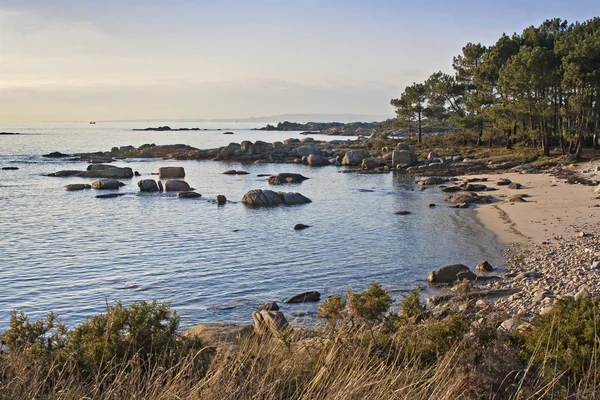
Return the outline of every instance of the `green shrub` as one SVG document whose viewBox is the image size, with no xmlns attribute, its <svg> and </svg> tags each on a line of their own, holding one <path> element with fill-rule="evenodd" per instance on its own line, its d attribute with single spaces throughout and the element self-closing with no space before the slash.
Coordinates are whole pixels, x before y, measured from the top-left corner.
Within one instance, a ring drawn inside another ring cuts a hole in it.
<svg viewBox="0 0 600 400">
<path fill-rule="evenodd" d="M 50 312 L 45 319 L 38 320 L 32 323 L 26 315 L 21 311 L 13 311 L 10 318 L 10 328 L 4 332 L 4 338 L 10 348 L 17 351 L 24 350 L 38 354 L 50 352 L 64 348 L 67 341 L 67 327 L 58 321 L 55 314 Z"/>
<path fill-rule="evenodd" d="M 326 320 L 330 328 L 335 328 L 343 320 L 347 317 L 346 304 L 342 297 L 338 295 L 330 296 L 325 302 L 318 304 L 318 311 L 317 318 L 324 320 Z"/>
<path fill-rule="evenodd" d="M 598 355 L 600 339 L 598 331 L 599 317 L 599 300 L 584 299 L 580 301 L 568 300 L 560 300 L 556 303 L 551 312 L 541 317 L 533 328 L 524 334 L 524 348 L 525 356 L 531 359 L 547 373 L 553 373 L 557 370 L 564 371 L 576 381 L 586 378 L 591 378 L 600 384 L 600 373 L 597 369 L 600 359 Z"/>
<path fill-rule="evenodd" d="M 420 289 L 411 290 L 406 297 L 402 300 L 401 305 L 401 315 L 406 318 L 415 318 L 420 316 L 424 313 L 425 309 L 425 305 L 421 303 L 420 298 Z"/>
<path fill-rule="evenodd" d="M 391 305 L 394 301 L 386 290 L 377 282 L 372 282 L 367 289 L 359 293 L 353 293 L 349 290 L 347 295 L 349 306 L 350 315 L 362 322 L 368 325 L 372 325 L 383 320 Z"/>
</svg>

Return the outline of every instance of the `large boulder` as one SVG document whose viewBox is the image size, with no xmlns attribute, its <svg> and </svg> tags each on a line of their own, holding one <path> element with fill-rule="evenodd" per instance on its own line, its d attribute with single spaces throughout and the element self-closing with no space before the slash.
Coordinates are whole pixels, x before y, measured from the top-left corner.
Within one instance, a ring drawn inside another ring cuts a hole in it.
<svg viewBox="0 0 600 400">
<path fill-rule="evenodd" d="M 310 203 L 312 201 L 299 193 L 285 192 L 275 192 L 270 190 L 254 189 L 256 190 L 251 190 L 244 195 L 241 202 L 250 206 L 260 207 L 282 205 L 282 204 L 289 205 L 294 205 Z"/>
<path fill-rule="evenodd" d="M 392 163 L 394 166 L 403 165 L 409 166 L 413 165 L 413 157 L 410 150 L 394 150 L 392 153 Z"/>
<path fill-rule="evenodd" d="M 177 180 L 171 179 L 166 181 L 164 185 L 165 191 L 178 191 L 176 192 L 185 191 L 189 191 L 190 187 L 188 183 L 182 180 Z"/>
<path fill-rule="evenodd" d="M 109 169 L 114 168 L 119 168 L 113 165 L 101 164 L 91 164 L 87 166 L 87 171 L 100 171 Z"/>
<path fill-rule="evenodd" d="M 140 190 L 140 191 L 147 192 L 155 192 L 159 191 L 159 188 L 155 180 L 151 179 L 143 179 L 145 180 L 140 180 L 137 184 Z"/>
<path fill-rule="evenodd" d="M 347 151 L 342 161 L 342 165 L 357 166 L 361 165 L 363 159 L 370 157 L 370 155 L 367 150 L 361 149 L 359 150 L 353 150 Z"/>
<path fill-rule="evenodd" d="M 320 293 L 317 291 L 307 291 L 309 292 L 305 292 L 289 297 L 283 301 L 285 302 L 283 303 L 297 303 L 314 302 L 318 302 L 320 299 Z"/>
<path fill-rule="evenodd" d="M 199 193 L 192 191 L 180 191 L 182 192 L 178 192 L 177 197 L 180 198 L 199 198 L 203 196 Z"/>
<path fill-rule="evenodd" d="M 307 164 L 311 166 L 319 166 L 330 165 L 329 159 L 320 155 L 314 154 L 309 154 L 307 157 Z"/>
<path fill-rule="evenodd" d="M 255 332 L 258 334 L 264 334 L 269 333 L 277 336 L 290 329 L 289 324 L 283 313 L 279 311 L 271 311 L 263 310 L 259 312 L 253 312 L 252 315 L 255 325 Z"/>
<path fill-rule="evenodd" d="M 238 343 L 242 339 L 246 338 L 252 334 L 255 328 L 250 324 L 243 325 L 219 322 L 217 323 L 206 323 L 197 325 L 182 333 L 183 336 L 190 338 L 196 337 L 202 340 L 204 343 L 215 346 L 225 343 Z"/>
<path fill-rule="evenodd" d="M 88 167 L 88 170 L 84 172 L 78 176 L 89 178 L 96 178 L 119 179 L 129 179 L 133 177 L 134 173 L 132 169 L 128 167 L 120 167 L 108 166 L 100 164 L 101 165 L 95 165 L 101 168 L 97 169 L 89 169 L 93 166 Z"/>
<path fill-rule="evenodd" d="M 472 280 L 476 279 L 476 275 L 466 266 L 462 264 L 454 264 L 450 265 L 443 266 L 434 271 L 431 272 L 428 277 L 428 281 L 432 283 L 453 283 L 459 280 L 467 279 L 468 280 Z"/>
<path fill-rule="evenodd" d="M 311 155 L 311 154 L 318 155 L 320 154 L 320 150 L 315 146 L 313 145 L 304 145 L 294 149 L 294 154 L 297 156 L 301 157 Z"/>
<path fill-rule="evenodd" d="M 69 184 L 64 186 L 64 189 L 67 191 L 76 191 L 80 190 L 89 189 L 91 188 L 91 185 L 87 184 L 82 184 L 78 183 L 80 184 Z"/>
<path fill-rule="evenodd" d="M 383 158 L 377 157 L 370 157 L 362 160 L 361 168 L 366 169 L 373 169 L 378 168 L 383 166 L 387 166 L 387 162 Z"/>
<path fill-rule="evenodd" d="M 118 189 L 122 186 L 124 186 L 124 183 L 118 181 L 113 179 L 103 179 L 92 182 L 91 187 L 97 190 L 114 190 Z"/>
<path fill-rule="evenodd" d="M 162 179 L 171 179 L 184 178 L 185 176 L 185 171 L 183 167 L 160 167 L 158 170 L 159 178 Z"/>
</svg>

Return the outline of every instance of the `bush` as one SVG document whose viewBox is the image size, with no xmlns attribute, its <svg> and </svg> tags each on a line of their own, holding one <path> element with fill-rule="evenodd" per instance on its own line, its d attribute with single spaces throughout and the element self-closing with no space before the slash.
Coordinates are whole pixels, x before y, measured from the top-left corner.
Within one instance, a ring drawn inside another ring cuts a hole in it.
<svg viewBox="0 0 600 400">
<path fill-rule="evenodd" d="M 598 351 L 600 338 L 598 332 L 600 300 L 584 299 L 580 301 L 568 300 L 560 300 L 556 303 L 551 312 L 541 317 L 533 328 L 524 334 L 524 353 L 527 358 L 531 358 L 545 373 L 551 375 L 558 371 L 564 371 L 577 382 L 586 378 L 592 378 L 596 383 L 600 383 L 600 373 L 597 369 L 600 360 Z"/>
<path fill-rule="evenodd" d="M 386 290 L 377 282 L 372 282 L 367 289 L 359 293 L 352 293 L 350 289 L 347 296 L 349 305 L 350 315 L 362 322 L 368 325 L 372 325 L 383 320 L 391 305 L 394 301 Z"/>
<path fill-rule="evenodd" d="M 420 316 L 424 313 L 425 309 L 425 305 L 421 303 L 420 298 L 420 289 L 416 289 L 409 292 L 407 296 L 402 300 L 401 305 L 401 315 L 406 318 L 415 318 Z"/>
<path fill-rule="evenodd" d="M 326 320 L 330 328 L 336 328 L 338 324 L 348 316 L 346 309 L 346 302 L 338 295 L 329 297 L 325 302 L 318 304 L 318 311 L 317 318 L 324 320 Z"/>
</svg>

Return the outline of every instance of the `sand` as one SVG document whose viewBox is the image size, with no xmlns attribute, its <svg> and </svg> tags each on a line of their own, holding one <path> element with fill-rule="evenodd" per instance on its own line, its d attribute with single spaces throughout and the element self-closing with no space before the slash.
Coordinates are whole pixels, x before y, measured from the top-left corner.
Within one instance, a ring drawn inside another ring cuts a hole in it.
<svg viewBox="0 0 600 400">
<path fill-rule="evenodd" d="M 600 202 L 597 198 L 600 194 L 594 192 L 595 187 L 578 184 L 569 184 L 547 173 L 531 174 L 507 173 L 493 175 L 473 175 L 468 178 L 483 177 L 489 178 L 485 185 L 498 188 L 499 190 L 487 193 L 499 200 L 491 204 L 478 205 L 476 209 L 476 217 L 489 229 L 495 233 L 500 241 L 506 244 L 517 242 L 550 242 L 558 240 L 565 236 L 576 236 L 585 225 L 600 222 Z M 576 167 L 579 171 L 588 171 L 581 174 L 587 178 L 600 180 L 600 172 L 595 172 L 597 163 L 587 163 Z M 510 189 L 506 186 L 497 186 L 496 182 L 501 178 L 507 178 L 522 185 L 522 189 Z M 506 202 L 507 199 L 518 194 L 526 194 L 530 196 L 525 198 L 526 202 Z"/>
</svg>

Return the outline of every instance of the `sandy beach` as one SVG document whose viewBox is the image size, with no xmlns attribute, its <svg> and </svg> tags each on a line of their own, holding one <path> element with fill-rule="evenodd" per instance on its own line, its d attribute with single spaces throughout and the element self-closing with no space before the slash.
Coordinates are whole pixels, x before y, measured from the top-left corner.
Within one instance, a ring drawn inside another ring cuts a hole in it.
<svg viewBox="0 0 600 400">
<path fill-rule="evenodd" d="M 575 236 L 588 224 L 598 222 L 600 218 L 600 201 L 596 198 L 600 195 L 594 192 L 595 187 L 578 184 L 570 184 L 548 172 L 533 174 L 523 174 L 514 172 L 491 175 L 477 175 L 468 177 L 488 178 L 488 182 L 495 182 L 504 177 L 523 186 L 519 189 L 511 189 L 505 186 L 488 185 L 499 189 L 490 194 L 499 201 L 490 204 L 478 205 L 476 209 L 476 216 L 484 225 L 494 232 L 503 243 L 526 242 L 551 242 L 566 236 Z M 600 172 L 594 171 L 600 162 L 582 164 L 573 168 L 587 178 L 600 180 Z M 515 195 L 527 195 L 524 202 L 510 202 L 506 200 Z"/>
</svg>

